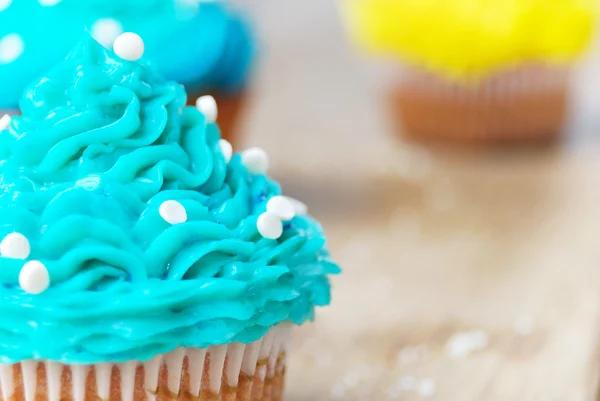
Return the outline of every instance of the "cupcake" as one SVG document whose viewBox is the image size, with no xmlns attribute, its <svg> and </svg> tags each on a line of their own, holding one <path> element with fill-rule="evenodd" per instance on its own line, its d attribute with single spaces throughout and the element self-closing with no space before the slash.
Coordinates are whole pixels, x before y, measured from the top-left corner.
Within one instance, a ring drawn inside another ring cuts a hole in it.
<svg viewBox="0 0 600 401">
<path fill-rule="evenodd" d="M 86 30 L 105 46 L 110 49 L 116 37 L 125 31 L 136 32 L 143 38 L 146 46 L 146 56 L 167 79 L 177 81 L 185 85 L 191 105 L 202 95 L 212 95 L 219 101 L 220 109 L 219 123 L 225 138 L 231 140 L 236 131 L 236 126 L 243 108 L 247 82 L 255 54 L 255 44 L 248 21 L 241 13 L 225 2 L 212 2 L 165 0 L 21 0 L 17 1 L 0 1 L 0 88 L 0 109 L 14 114 L 18 109 L 18 101 L 27 84 L 40 76 L 53 65 L 64 59 Z"/>
<path fill-rule="evenodd" d="M 330 258 L 321 228 L 300 202 L 282 195 L 278 184 L 264 174 L 268 166 L 267 154 L 257 147 L 234 155 L 213 120 L 215 109 L 186 106 L 186 95 L 181 85 L 164 79 L 142 60 L 143 44 L 139 36 L 126 33 L 116 41 L 114 54 L 88 36 L 68 57 L 27 89 L 21 101 L 22 114 L 11 118 L 7 128 L 0 132 L 0 317 L 0 401 L 105 400 L 281 400 L 289 340 L 293 326 L 313 319 L 315 307 L 330 303 L 329 275 L 340 271 Z"/>
<path fill-rule="evenodd" d="M 592 0 L 543 0 L 490 2 L 477 0 L 345 0 L 350 31 L 361 46 L 391 57 L 399 65 L 397 82 L 391 91 L 392 109 L 403 132 L 415 138 L 466 141 L 502 141 L 545 140 L 558 135 L 565 122 L 572 66 L 593 37 L 596 1 Z"/>
</svg>

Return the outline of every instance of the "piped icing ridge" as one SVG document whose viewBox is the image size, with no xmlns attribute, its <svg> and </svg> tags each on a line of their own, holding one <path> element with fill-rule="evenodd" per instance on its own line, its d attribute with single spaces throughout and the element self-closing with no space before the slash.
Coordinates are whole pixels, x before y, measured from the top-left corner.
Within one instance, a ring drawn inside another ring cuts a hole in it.
<svg viewBox="0 0 600 401">
<path fill-rule="evenodd" d="M 266 239 L 257 223 L 267 212 L 268 201 L 282 193 L 279 186 L 261 173 L 251 173 L 238 153 L 227 162 L 217 124 L 207 121 L 198 109 L 184 106 L 187 95 L 180 85 L 163 79 L 143 62 L 124 61 L 88 37 L 60 64 L 28 89 L 21 101 L 22 117 L 13 118 L 8 129 L 0 132 L 0 239 L 17 232 L 26 238 L 29 248 L 26 253 L 16 236 L 5 248 L 19 251 L 0 258 L 0 364 L 36 358 L 75 363 L 117 362 L 148 359 L 179 347 L 204 347 L 238 341 L 246 343 L 259 339 L 273 325 L 288 320 L 298 324 L 313 318 L 314 307 L 330 303 L 328 275 L 340 270 L 330 259 L 320 225 L 308 216 L 298 215 L 283 223 L 283 231 L 277 239 Z M 40 262 L 48 271 L 47 289 L 36 280 L 33 291 L 23 291 L 23 266 L 32 261 Z"/>
<path fill-rule="evenodd" d="M 499 70 L 510 68 L 522 63 L 546 63 L 560 65 L 571 62 L 583 52 L 591 41 L 600 9 L 596 0 L 510 0 L 496 1 L 462 0 L 344 0 L 350 31 L 358 43 L 368 49 L 400 58 L 404 61 L 455 79 L 476 79 Z"/>
</svg>

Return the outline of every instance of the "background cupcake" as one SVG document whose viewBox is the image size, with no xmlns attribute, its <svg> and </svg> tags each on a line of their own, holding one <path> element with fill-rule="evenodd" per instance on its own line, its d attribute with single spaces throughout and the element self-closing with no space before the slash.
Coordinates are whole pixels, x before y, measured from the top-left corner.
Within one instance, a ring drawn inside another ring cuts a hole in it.
<svg viewBox="0 0 600 401">
<path fill-rule="evenodd" d="M 402 62 L 398 83 L 392 94 L 393 110 L 407 134 L 420 138 L 460 140 L 516 140 L 545 139 L 556 135 L 561 129 L 565 120 L 571 68 L 574 62 L 590 42 L 593 32 L 596 2 L 589 0 L 526 1 L 484 2 L 476 0 L 426 0 L 417 2 L 406 0 L 347 0 L 345 4 L 351 32 L 356 40 L 364 47 L 387 54 Z"/>
<path fill-rule="evenodd" d="M 257 147 L 232 156 L 230 144 L 220 138 L 211 107 L 184 107 L 186 93 L 178 83 L 164 80 L 138 59 L 144 52 L 140 37 L 127 32 L 118 38 L 114 46 L 119 58 L 88 37 L 69 57 L 29 88 L 21 103 L 22 115 L 12 118 L 7 129 L 0 131 L 1 184 L 0 203 L 0 400 L 39 400 L 281 400 L 287 348 L 292 325 L 313 319 L 315 306 L 329 304 L 330 290 L 328 275 L 340 271 L 329 256 L 321 228 L 299 203 L 281 195 L 280 187 L 265 175 L 269 158 Z"/>
<path fill-rule="evenodd" d="M 199 96 L 210 94 L 219 100 L 221 114 L 219 120 L 224 136 L 231 140 L 243 103 L 246 84 L 255 53 L 255 45 L 248 22 L 240 13 L 224 2 L 211 2 L 168 0 L 38 0 L 0 1 L 0 110 L 16 111 L 19 98 L 26 85 L 67 55 L 86 29 L 101 43 L 109 48 L 117 36 L 124 31 L 138 32 L 145 42 L 147 58 L 152 61 L 167 78 L 183 83 L 188 91 L 190 103 L 194 103 Z"/>
</svg>

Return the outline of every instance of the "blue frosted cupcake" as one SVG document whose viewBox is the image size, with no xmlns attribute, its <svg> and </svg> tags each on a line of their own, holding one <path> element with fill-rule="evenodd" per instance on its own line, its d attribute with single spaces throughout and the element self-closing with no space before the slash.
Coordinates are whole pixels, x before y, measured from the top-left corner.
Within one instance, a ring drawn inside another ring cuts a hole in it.
<svg viewBox="0 0 600 401">
<path fill-rule="evenodd" d="M 220 138 L 213 103 L 203 102 L 200 108 L 185 106 L 186 95 L 181 85 L 165 80 L 142 60 L 143 42 L 136 34 L 124 34 L 115 41 L 115 55 L 88 37 L 61 63 L 28 88 L 21 101 L 22 115 L 11 119 L 0 133 L 0 353 L 0 401 L 169 400 L 281 400 L 286 352 L 292 327 L 313 319 L 315 307 L 330 303 L 329 275 L 340 271 L 331 260 L 321 229 L 299 202 L 281 195 L 280 186 L 265 175 L 268 164 L 266 153 L 257 147 L 233 156 L 228 142 Z"/>
<path fill-rule="evenodd" d="M 169 0 L 14 0 L 0 2 L 0 85 L 2 89 L 0 99 L 0 110 L 17 110 L 19 97 L 27 84 L 37 78 L 67 55 L 85 31 L 89 31 L 101 43 L 109 49 L 119 34 L 126 31 L 136 32 L 143 38 L 146 45 L 146 58 L 152 61 L 166 78 L 184 84 L 189 95 L 189 102 L 193 104 L 199 96 L 210 94 L 220 100 L 220 112 L 219 122 L 227 137 L 234 130 L 235 120 L 242 103 L 244 91 L 255 53 L 255 43 L 248 23 L 242 15 L 223 2 L 212 2 Z"/>
</svg>

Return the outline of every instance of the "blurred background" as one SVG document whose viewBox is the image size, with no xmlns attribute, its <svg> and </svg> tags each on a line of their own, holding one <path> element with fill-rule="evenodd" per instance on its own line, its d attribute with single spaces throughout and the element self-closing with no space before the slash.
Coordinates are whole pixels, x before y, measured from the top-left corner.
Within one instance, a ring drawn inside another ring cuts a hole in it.
<svg viewBox="0 0 600 401">
<path fill-rule="evenodd" d="M 521 7 L 548 7 L 546 20 L 534 13 L 524 20 L 516 41 L 483 43 L 481 49 L 469 48 L 473 33 L 466 30 L 452 39 L 466 46 L 442 46 L 445 30 L 463 26 L 460 20 L 431 27 L 427 12 L 439 19 L 439 10 L 431 9 L 396 19 L 394 5 L 436 4 L 435 0 L 388 2 L 389 32 L 412 31 L 387 43 L 375 30 L 376 12 L 356 11 L 354 18 L 335 0 L 280 1 L 276 0 L 235 1 L 251 25 L 213 8 L 210 22 L 194 25 L 204 27 L 207 40 L 190 65 L 161 54 L 162 70 L 176 78 L 185 73 L 191 103 L 207 92 L 218 97 L 221 126 L 237 152 L 249 146 L 262 146 L 271 157 L 270 175 L 280 181 L 285 194 L 303 200 L 325 228 L 334 257 L 345 271 L 333 280 L 333 305 L 317 312 L 317 321 L 298 330 L 287 373 L 287 401 L 366 400 L 598 400 L 600 364 L 600 59 L 600 42 L 589 31 L 587 13 L 575 8 L 580 0 L 507 0 L 498 15 L 509 17 Z M 38 53 L 29 51 L 29 41 L 6 35 L 13 30 L 28 30 L 8 14 L 30 0 L 0 0 L 0 61 L 0 110 L 16 112 L 16 100 L 7 101 L 13 70 L 38 67 Z M 151 55 L 175 34 L 179 16 L 164 14 L 156 18 L 174 18 L 157 30 L 155 21 L 121 20 L 122 26 L 108 18 L 92 28 L 93 35 L 110 43 L 123 30 L 140 30 Z M 488 14 L 474 17 L 472 29 L 486 31 L 486 18 L 496 22 L 493 2 L 436 0 L 451 11 L 454 4 L 489 5 Z M 573 75 L 563 74 L 556 60 L 572 65 Z M 406 49 L 411 62 L 401 67 L 397 55 Z M 374 54 L 372 47 L 387 44 L 391 54 Z M 183 46 L 195 36 L 179 36 L 172 47 Z M 413 22 L 426 24 L 422 35 L 414 35 Z M 385 0 L 363 0 L 363 4 L 379 4 L 385 12 Z M 39 0 L 52 6 L 74 1 Z M 227 42 L 228 32 L 246 40 Z M 538 57 L 532 62 L 522 63 L 528 52 Z M 364 23 L 363 44 L 356 27 Z M 371 15 L 372 20 L 358 21 L 356 16 Z M 214 43 L 226 56 L 210 51 Z M 257 44 L 246 38 L 251 28 Z M 143 30 L 156 33 L 147 40 Z M 537 44 L 538 36 L 552 38 Z"/>
<path fill-rule="evenodd" d="M 456 143 L 424 143 L 402 139 L 389 111 L 387 93 L 396 80 L 394 69 L 350 44 L 336 1 L 283 2 L 267 0 L 245 4 L 258 25 L 262 48 L 242 131 L 243 145 L 259 144 L 267 150 L 273 163 L 271 174 L 281 181 L 284 191 L 305 201 L 328 233 L 333 254 L 345 270 L 341 276 L 333 278 L 333 305 L 318 312 L 316 323 L 302 329 L 296 339 L 288 370 L 288 400 L 548 400 L 586 400 L 598 398 L 600 303 L 600 250 L 597 239 L 600 234 L 600 47 L 595 39 L 575 71 L 565 135 L 550 143 L 488 146 Z"/>
</svg>

